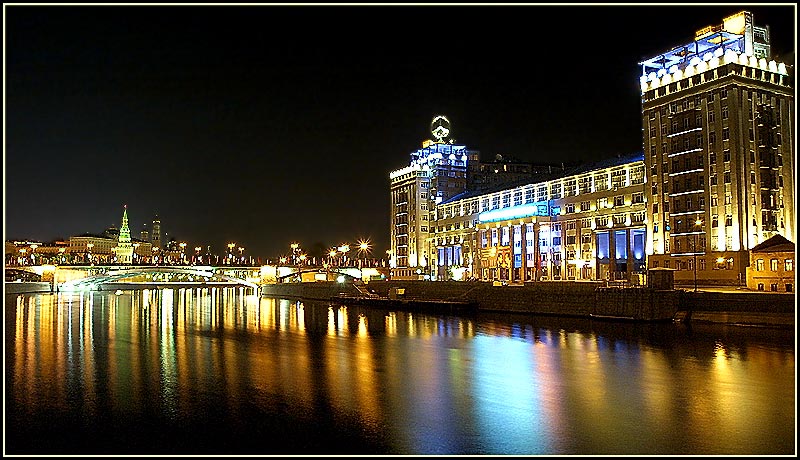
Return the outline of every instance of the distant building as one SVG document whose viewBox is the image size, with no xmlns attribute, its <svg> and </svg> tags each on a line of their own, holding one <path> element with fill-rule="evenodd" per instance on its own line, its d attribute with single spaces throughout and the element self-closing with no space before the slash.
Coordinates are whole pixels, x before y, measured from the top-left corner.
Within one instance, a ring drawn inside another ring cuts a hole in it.
<svg viewBox="0 0 800 460">
<path fill-rule="evenodd" d="M 147 226 L 147 223 L 143 223 L 143 228 L 140 232 L 140 241 L 146 242 L 150 243 L 151 241 L 150 237 L 150 233 Z"/>
<path fill-rule="evenodd" d="M 153 248 L 160 250 L 162 249 L 161 230 L 161 223 L 159 219 L 158 215 L 156 215 L 152 223 L 152 230 L 150 242 L 151 242 Z"/>
<path fill-rule="evenodd" d="M 647 173 L 646 200 L 648 204 L 647 249 L 649 267 L 675 268 L 675 283 L 689 282 L 695 274 L 706 284 L 744 284 L 745 271 L 749 261 L 748 250 L 778 234 L 793 240 L 796 234 L 794 215 L 794 142 L 795 132 L 794 67 L 771 58 L 769 28 L 756 26 L 752 13 L 744 11 L 725 18 L 721 23 L 697 31 L 693 40 L 643 61 L 641 79 L 643 143 Z"/>
<path fill-rule="evenodd" d="M 103 235 L 109 238 L 113 238 L 115 239 L 119 237 L 119 230 L 116 226 L 112 225 L 110 226 L 104 230 Z"/>
<path fill-rule="evenodd" d="M 431 131 L 436 140 L 425 140 L 420 149 L 411 153 L 410 166 L 390 172 L 390 194 L 391 198 L 389 259 L 393 277 L 399 279 L 414 279 L 423 277 L 431 258 L 428 245 L 429 231 L 429 214 L 435 205 L 465 191 L 467 186 L 467 166 L 470 150 L 463 145 L 457 145 L 449 141 L 450 124 L 446 117 L 438 116 L 433 119 Z"/>
<path fill-rule="evenodd" d="M 508 184 L 523 181 L 533 181 L 545 175 L 566 170 L 576 165 L 554 164 L 536 164 L 529 162 L 525 162 L 513 156 L 496 154 L 492 161 L 481 161 L 476 151 L 469 159 L 467 178 L 467 190 L 474 191 L 483 190 L 496 187 L 503 184 Z"/>
<path fill-rule="evenodd" d="M 98 264 L 108 264 L 113 262 L 113 250 L 117 245 L 117 240 L 103 235 L 86 233 L 84 234 L 70 237 L 69 246 L 69 251 L 75 263 Z"/>
<path fill-rule="evenodd" d="M 761 291 L 774 291 L 793 292 L 795 275 L 795 244 L 780 235 L 776 235 L 751 249 L 750 254 L 750 262 L 747 272 L 747 286 L 751 289 Z"/>
</svg>

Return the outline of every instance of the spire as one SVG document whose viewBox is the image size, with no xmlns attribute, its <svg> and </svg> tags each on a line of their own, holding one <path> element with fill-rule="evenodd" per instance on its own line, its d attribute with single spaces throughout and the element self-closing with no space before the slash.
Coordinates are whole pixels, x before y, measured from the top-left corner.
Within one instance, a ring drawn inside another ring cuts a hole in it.
<svg viewBox="0 0 800 460">
<path fill-rule="evenodd" d="M 124 210 L 122 220 L 122 225 L 119 232 L 119 237 L 118 241 L 121 243 L 131 243 L 130 231 L 128 223 L 127 209 L 127 205 L 124 205 Z"/>
</svg>

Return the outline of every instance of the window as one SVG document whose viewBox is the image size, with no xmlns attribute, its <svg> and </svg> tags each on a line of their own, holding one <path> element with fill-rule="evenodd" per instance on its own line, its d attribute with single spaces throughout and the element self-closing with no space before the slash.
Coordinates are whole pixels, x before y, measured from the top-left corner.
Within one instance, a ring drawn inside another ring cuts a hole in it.
<svg viewBox="0 0 800 460">
<path fill-rule="evenodd" d="M 624 196 L 620 195 L 621 196 L 615 196 L 614 199 L 614 206 L 623 206 L 624 204 Z"/>
<path fill-rule="evenodd" d="M 723 120 L 728 119 L 729 115 L 729 110 L 728 106 L 723 106 L 721 111 Z"/>
<path fill-rule="evenodd" d="M 779 271 L 778 270 L 778 259 L 774 259 L 774 258 L 770 260 L 770 271 L 775 272 Z"/>
<path fill-rule="evenodd" d="M 712 111 L 711 110 L 708 114 L 708 123 L 711 124 L 715 121 L 715 113 Z"/>
<path fill-rule="evenodd" d="M 726 220 L 725 225 L 728 226 L 732 226 L 732 215 L 726 215 Z"/>
<path fill-rule="evenodd" d="M 659 206 L 658 203 L 654 203 L 653 206 L 653 214 L 657 214 L 659 212 L 658 210 Z"/>
<path fill-rule="evenodd" d="M 632 203 L 638 204 L 639 203 L 643 203 L 644 201 L 644 194 L 640 192 L 638 193 L 634 193 L 632 196 Z"/>
<path fill-rule="evenodd" d="M 728 127 L 724 127 L 722 133 L 722 139 L 724 140 L 728 140 L 729 138 L 729 129 Z"/>
<path fill-rule="evenodd" d="M 785 259 L 784 264 L 784 270 L 787 271 L 793 271 L 793 259 Z"/>
<path fill-rule="evenodd" d="M 585 211 L 589 211 L 590 209 L 590 202 L 588 201 L 582 201 L 580 204 L 580 209 L 582 212 Z"/>
<path fill-rule="evenodd" d="M 723 161 L 726 162 L 730 162 L 731 160 L 731 156 L 730 151 L 729 149 L 725 149 L 723 152 Z"/>
<path fill-rule="evenodd" d="M 762 259 L 757 259 L 756 262 L 756 271 L 763 271 L 764 269 L 764 260 Z"/>
</svg>

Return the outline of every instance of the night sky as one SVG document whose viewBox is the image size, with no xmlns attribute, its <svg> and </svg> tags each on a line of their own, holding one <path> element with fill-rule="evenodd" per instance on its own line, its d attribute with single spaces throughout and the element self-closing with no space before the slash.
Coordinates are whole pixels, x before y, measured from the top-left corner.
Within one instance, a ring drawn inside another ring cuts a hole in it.
<svg viewBox="0 0 800 460">
<path fill-rule="evenodd" d="M 753 12 L 756 25 L 770 25 L 774 55 L 794 63 L 796 4 L 777 7 L 753 6 L 405 6 L 4 6 L 5 32 L 5 239 L 53 240 L 121 225 L 123 205 L 127 205 L 133 237 L 157 214 L 168 237 L 223 254 L 226 242 L 234 242 L 255 257 L 274 257 L 287 252 L 293 240 L 310 249 L 369 239 L 378 257 L 389 247 L 389 172 L 409 165 L 409 154 L 430 138 L 429 125 L 435 114 L 449 117 L 455 142 L 480 151 L 486 161 L 498 153 L 537 163 L 584 162 L 641 151 L 639 61 L 692 40 L 696 30 L 746 8 Z"/>
</svg>

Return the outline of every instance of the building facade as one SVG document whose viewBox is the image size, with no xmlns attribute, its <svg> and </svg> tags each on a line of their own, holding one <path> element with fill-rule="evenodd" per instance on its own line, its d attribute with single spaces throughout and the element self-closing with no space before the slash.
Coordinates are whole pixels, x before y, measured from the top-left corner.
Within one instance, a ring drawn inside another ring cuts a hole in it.
<svg viewBox="0 0 800 460">
<path fill-rule="evenodd" d="M 608 159 L 574 168 L 570 171 L 555 171 L 545 180 L 509 185 L 486 191 L 468 191 L 436 206 L 432 214 L 430 241 L 433 263 L 430 272 L 432 279 L 465 279 L 494 280 L 513 283 L 541 280 L 579 280 L 620 279 L 639 282 L 646 269 L 645 247 L 646 209 L 644 186 L 646 178 L 642 154 L 637 154 Z"/>
<path fill-rule="evenodd" d="M 723 23 L 698 30 L 693 41 L 641 62 L 643 145 L 649 182 L 646 192 L 648 205 L 647 250 L 649 267 L 676 268 L 675 281 L 680 282 L 696 276 L 705 284 L 745 284 L 749 250 L 778 233 L 793 241 L 796 233 L 794 218 L 794 67 L 770 59 L 769 28 L 754 26 L 752 13 L 741 12 L 723 19 Z"/>
<path fill-rule="evenodd" d="M 424 279 L 428 273 L 432 258 L 428 241 L 431 230 L 429 220 L 431 211 L 437 204 L 465 191 L 469 150 L 463 145 L 458 145 L 448 141 L 450 131 L 449 122 L 444 116 L 436 116 L 431 126 L 431 132 L 437 140 L 424 140 L 421 149 L 411 153 L 411 160 L 409 166 L 393 171 L 389 174 L 391 207 L 390 218 L 390 248 L 388 254 L 392 277 L 396 279 Z"/>
<path fill-rule="evenodd" d="M 152 223 L 152 231 L 150 237 L 150 241 L 153 248 L 157 251 L 162 250 L 161 227 L 161 223 L 157 214 Z"/>
</svg>

